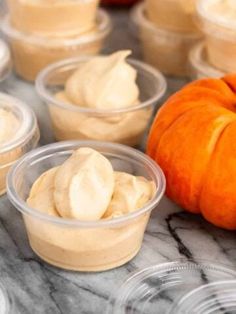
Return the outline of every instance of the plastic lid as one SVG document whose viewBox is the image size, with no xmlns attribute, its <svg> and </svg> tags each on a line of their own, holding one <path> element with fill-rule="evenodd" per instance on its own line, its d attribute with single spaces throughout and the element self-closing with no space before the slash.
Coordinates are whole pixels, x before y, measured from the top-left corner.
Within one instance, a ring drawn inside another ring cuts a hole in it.
<svg viewBox="0 0 236 314">
<path fill-rule="evenodd" d="M 10 51 L 8 47 L 5 43 L 4 41 L 0 40 L 0 81 L 1 81 L 9 74 L 11 67 L 11 60 Z"/>
<path fill-rule="evenodd" d="M 209 284 L 198 288 L 192 291 L 180 300 L 179 304 L 173 308 L 170 314 L 212 314 L 225 313 L 230 314 L 236 313 L 236 280 L 232 280 L 228 281 L 221 281 Z"/>
<path fill-rule="evenodd" d="M 10 313 L 10 303 L 8 297 L 8 295 L 2 284 L 0 282 L 0 314 L 6 314 Z"/>
<path fill-rule="evenodd" d="M 150 267 L 136 273 L 129 278 L 120 288 L 114 297 L 110 302 L 108 312 L 110 314 L 123 314 L 127 313 L 132 314 L 139 314 L 143 313 L 147 314 L 162 313 L 162 314 L 169 313 L 173 306 L 177 305 L 180 299 L 185 295 L 191 291 L 206 284 L 222 280 L 229 280 L 234 279 L 236 275 L 236 271 L 214 263 L 199 261 L 196 262 L 192 261 L 180 261 L 174 262 L 166 263 Z M 188 314 L 193 312 L 189 311 Z"/>
<path fill-rule="evenodd" d="M 197 73 L 197 77 L 220 77 L 224 76 L 225 73 L 210 65 L 207 61 L 206 55 L 205 44 L 206 43 L 202 42 L 194 46 L 191 50 L 189 56 L 189 61 L 191 66 Z"/>
</svg>

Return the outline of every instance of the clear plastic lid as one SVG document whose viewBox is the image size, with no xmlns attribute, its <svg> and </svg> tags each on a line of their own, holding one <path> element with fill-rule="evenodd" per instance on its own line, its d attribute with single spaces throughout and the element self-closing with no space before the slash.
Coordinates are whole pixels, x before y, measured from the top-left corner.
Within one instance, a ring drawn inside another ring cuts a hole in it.
<svg viewBox="0 0 236 314">
<path fill-rule="evenodd" d="M 12 313 L 10 311 L 10 304 L 7 291 L 5 289 L 1 283 L 0 284 L 0 314 L 8 314 Z"/>
<path fill-rule="evenodd" d="M 194 46 L 190 52 L 189 57 L 189 62 L 191 67 L 191 71 L 194 75 L 194 78 L 198 78 L 196 79 L 207 77 L 222 77 L 226 74 L 224 72 L 219 70 L 208 63 L 206 53 L 205 44 L 206 43 L 202 42 Z"/>
<path fill-rule="evenodd" d="M 143 313 L 147 314 L 162 313 L 162 314 L 169 313 L 180 300 L 184 296 L 191 291 L 204 285 L 221 280 L 230 280 L 235 279 L 236 271 L 217 264 L 204 261 L 177 261 L 153 266 L 142 270 L 134 274 L 123 284 L 110 301 L 108 310 L 108 314 L 123 314 L 127 313 L 132 314 L 139 314 Z M 188 314 L 192 313 L 191 310 Z"/>
<path fill-rule="evenodd" d="M 236 280 L 231 280 L 229 281 L 221 281 L 205 285 L 194 290 L 189 293 L 181 299 L 177 306 L 174 307 L 170 313 L 171 314 L 215 314 L 224 313 L 231 314 L 236 313 Z"/>
<path fill-rule="evenodd" d="M 11 69 L 11 60 L 10 51 L 8 47 L 5 42 L 0 39 L 0 81 L 2 81 L 9 73 Z"/>
</svg>

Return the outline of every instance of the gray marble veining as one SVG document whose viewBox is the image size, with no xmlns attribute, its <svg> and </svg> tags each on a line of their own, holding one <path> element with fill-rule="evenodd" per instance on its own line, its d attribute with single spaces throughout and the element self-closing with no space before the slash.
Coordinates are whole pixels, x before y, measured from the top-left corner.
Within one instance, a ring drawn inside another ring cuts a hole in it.
<svg viewBox="0 0 236 314">
<path fill-rule="evenodd" d="M 79 273 L 64 271 L 50 266 L 39 259 L 32 251 L 29 246 L 21 215 L 13 208 L 5 195 L 0 200 L 0 278 L 5 284 L 15 303 L 14 313 L 27 314 L 76 314 L 105 313 L 109 297 L 116 292 L 120 284 L 134 271 L 152 265 L 182 258 L 204 259 L 221 263 L 236 267 L 236 248 L 235 233 L 221 230 L 210 225 L 200 217 L 186 213 L 165 198 L 153 213 L 145 235 L 142 248 L 138 256 L 126 265 L 114 270 L 96 274 L 90 273 Z M 36 94 L 33 85 L 22 81 L 12 75 L 0 86 L 0 90 L 25 100 L 35 111 L 39 121 L 41 132 L 41 144 L 53 142 L 53 138 L 50 127 L 50 123 L 46 108 Z M 114 20 L 114 31 L 109 43 L 108 52 L 118 49 L 131 48 L 134 52 L 134 57 L 141 57 L 137 41 L 129 35 L 127 28 L 127 13 L 123 11 L 112 12 Z M 169 80 L 169 94 L 178 89 L 185 81 Z"/>
</svg>

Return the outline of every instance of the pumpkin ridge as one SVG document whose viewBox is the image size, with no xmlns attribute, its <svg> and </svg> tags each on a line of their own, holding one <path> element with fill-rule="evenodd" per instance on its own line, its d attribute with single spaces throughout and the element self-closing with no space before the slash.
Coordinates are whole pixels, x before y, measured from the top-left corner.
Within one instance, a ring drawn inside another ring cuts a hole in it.
<svg viewBox="0 0 236 314">
<path fill-rule="evenodd" d="M 201 106 L 196 107 L 188 108 L 177 117 L 165 128 L 159 138 L 159 140 L 153 138 L 153 135 L 154 137 L 156 132 L 155 132 L 158 127 L 157 125 L 156 127 L 155 121 L 152 125 L 149 135 L 147 145 L 147 154 L 154 159 L 161 139 L 165 133 L 172 125 L 173 124 L 180 118 L 188 112 L 192 110 L 200 107 L 205 105 L 206 104 L 202 104 Z M 152 143 L 154 140 L 158 142 L 157 143 L 155 146 L 155 151 L 150 151 L 149 148 Z M 197 104 L 197 102 L 195 101 L 193 102 Z M 188 103 L 190 103 L 189 101 Z"/>
<path fill-rule="evenodd" d="M 166 111 L 170 111 L 172 106 L 176 106 L 176 102 L 181 102 L 182 105 L 185 104 L 204 101 L 205 105 L 206 101 L 217 106 L 223 107 L 233 112 L 235 108 L 232 105 L 232 99 L 228 97 L 224 97 L 224 94 L 220 91 L 202 86 L 189 86 L 177 92 L 168 99 L 161 107 L 157 113 L 152 124 L 149 134 L 147 143 L 147 147 L 146 151 L 149 156 L 155 155 L 155 151 L 153 151 L 154 147 L 150 143 L 153 141 L 158 141 L 155 135 L 156 129 L 161 126 L 157 125 L 157 121 L 161 119 L 162 115 L 166 115 Z M 187 112 L 190 108 L 186 108 L 183 112 Z M 165 129 L 169 128 L 169 124 Z M 235 99 L 236 101 L 236 96 Z"/>
<path fill-rule="evenodd" d="M 208 175 L 208 170 L 210 166 L 210 164 L 214 157 L 214 155 L 216 151 L 220 141 L 223 136 L 224 132 L 225 132 L 229 125 L 235 122 L 236 122 L 236 117 L 233 117 L 233 119 L 227 123 L 226 124 L 219 134 L 214 146 L 213 151 L 212 149 L 211 155 L 207 164 L 206 168 L 202 177 L 202 181 L 199 195 L 198 199 L 198 203 L 197 205 L 200 212 L 201 212 L 200 203 L 201 198 L 202 196 L 202 192 L 205 187 L 206 181 L 206 179 Z"/>
<path fill-rule="evenodd" d="M 172 125 L 173 123 L 177 122 L 177 120 L 190 111 L 207 105 L 207 103 L 203 103 L 199 105 L 197 100 L 193 101 L 188 101 L 186 100 L 186 103 L 191 104 L 196 104 L 196 106 L 189 108 L 188 108 L 176 117 L 163 131 L 159 138 L 160 139 L 155 139 L 156 129 L 160 126 L 156 125 L 155 120 L 159 118 L 158 112 L 156 118 L 153 123 L 149 134 L 147 144 L 147 148 L 146 152 L 150 157 L 154 159 L 160 142 L 162 137 L 165 133 Z M 154 140 L 156 143 L 155 147 L 155 151 L 153 150 L 152 143 Z M 185 103 L 185 102 L 182 102 L 182 104 Z"/>
<path fill-rule="evenodd" d="M 230 123 L 235 120 L 234 114 L 223 107 L 215 107 L 214 111 L 212 111 L 212 106 L 208 103 L 207 105 L 193 108 L 175 120 L 171 127 L 168 129 L 168 133 L 163 134 L 156 151 L 154 158 L 163 169 L 167 179 L 167 195 L 183 207 L 194 213 L 200 213 L 197 200 L 199 200 L 201 183 L 212 153 L 213 152 L 219 136 L 224 128 Z M 206 133 L 206 141 L 201 139 L 199 130 L 201 129 L 201 125 Z M 199 138 L 200 142 L 195 142 L 194 150 L 189 150 L 192 139 L 194 142 L 195 138 Z M 185 125 L 186 135 L 180 132 L 182 123 Z M 193 132 L 188 133 L 191 125 L 195 125 L 195 128 Z M 210 114 L 210 115 L 203 116 L 204 111 Z M 191 116 L 194 116 L 192 122 L 188 122 L 191 120 Z M 191 159 L 191 153 L 196 157 Z M 201 108 L 201 112 L 199 114 L 199 108 Z M 199 121 L 199 116 L 203 118 Z M 185 168 L 185 172 L 181 171 Z M 205 129 L 204 125 L 208 127 Z M 194 151 L 198 154 L 195 155 Z"/>
<path fill-rule="evenodd" d="M 235 95 L 236 91 L 236 75 L 234 74 L 229 74 L 225 76 L 222 79 L 228 86 L 232 91 Z"/>
<path fill-rule="evenodd" d="M 203 192 L 200 199 L 201 205 L 201 212 L 204 218 L 215 225 L 222 228 L 230 230 L 236 230 L 236 203 L 235 184 L 236 170 L 235 166 L 236 154 L 236 145 L 234 139 L 234 135 L 236 131 L 236 121 L 232 121 L 225 129 L 218 141 L 217 147 L 214 152 L 214 158 L 208 171 L 210 172 L 206 178 L 206 183 L 203 188 Z"/>
</svg>

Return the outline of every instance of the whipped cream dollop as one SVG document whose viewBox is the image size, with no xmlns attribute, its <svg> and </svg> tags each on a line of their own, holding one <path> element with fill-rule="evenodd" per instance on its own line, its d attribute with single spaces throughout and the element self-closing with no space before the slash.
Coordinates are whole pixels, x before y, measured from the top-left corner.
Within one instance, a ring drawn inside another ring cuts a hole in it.
<svg viewBox="0 0 236 314">
<path fill-rule="evenodd" d="M 57 209 L 62 217 L 73 218 L 90 221 L 99 219 L 104 214 L 111 199 L 114 187 L 114 177 L 112 165 L 103 155 L 90 148 L 80 148 L 72 154 L 72 155 L 58 170 L 55 177 L 54 185 L 54 198 Z"/>
<path fill-rule="evenodd" d="M 57 171 L 58 167 L 55 167 L 45 172 L 36 180 L 31 189 L 29 197 L 27 201 L 28 205 L 31 207 L 48 214 L 48 215 L 57 216 L 58 214 L 54 201 L 53 195 L 54 189 L 54 183 L 55 175 Z"/>
<path fill-rule="evenodd" d="M 148 201 L 152 199 L 154 192 L 154 183 L 142 177 L 136 177 L 127 173 L 121 172 L 115 172 L 109 160 L 97 151 L 90 148 L 80 148 L 73 153 L 61 166 L 55 167 L 45 172 L 36 180 L 31 189 L 29 197 L 27 200 L 28 205 L 37 210 L 50 215 L 87 221 L 95 221 L 101 219 L 110 219 L 130 213 L 143 207 Z"/>
<path fill-rule="evenodd" d="M 66 95 L 71 102 L 76 105 L 85 107 L 108 110 L 128 107 L 138 103 L 139 93 L 139 89 L 136 83 L 137 71 L 130 65 L 126 61 L 127 56 L 131 55 L 131 51 L 127 50 L 123 51 L 119 51 L 108 56 L 101 56 L 95 57 L 81 65 L 66 82 L 65 89 Z"/>
<path fill-rule="evenodd" d="M 19 129 L 20 123 L 20 122 L 15 115 L 11 112 L 2 108 L 0 108 L 0 144 L 4 144 L 9 141 L 13 139 L 15 137 L 18 127 Z"/>
<path fill-rule="evenodd" d="M 113 218 L 121 216 L 130 213 L 143 207 L 152 197 L 154 193 L 154 186 L 153 182 L 149 181 L 143 177 L 137 177 L 127 173 L 121 172 L 115 172 L 115 186 L 113 196 L 108 208 L 103 218 Z"/>
</svg>

